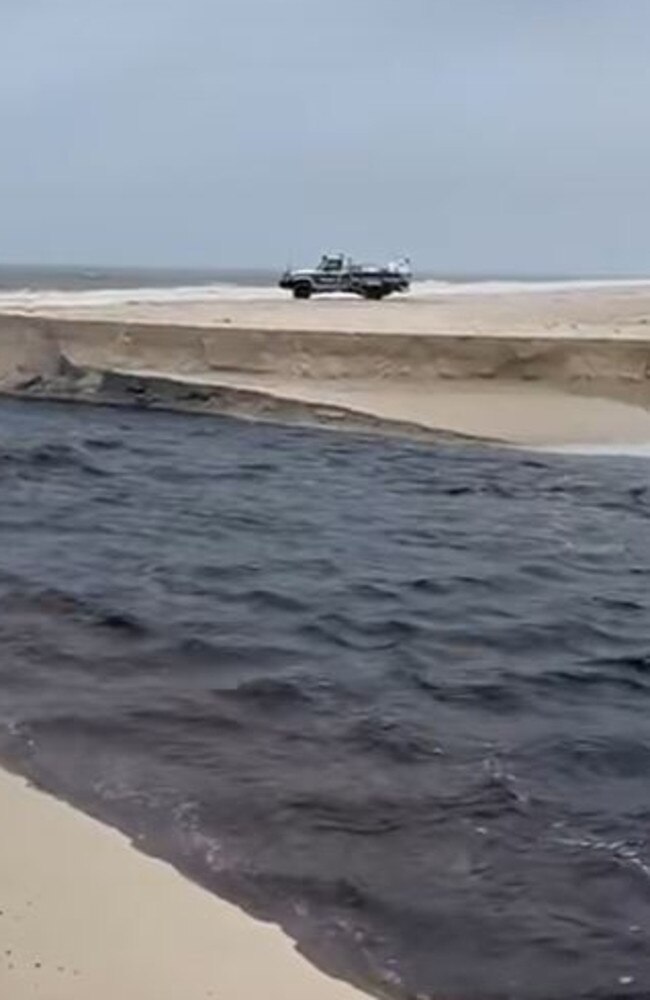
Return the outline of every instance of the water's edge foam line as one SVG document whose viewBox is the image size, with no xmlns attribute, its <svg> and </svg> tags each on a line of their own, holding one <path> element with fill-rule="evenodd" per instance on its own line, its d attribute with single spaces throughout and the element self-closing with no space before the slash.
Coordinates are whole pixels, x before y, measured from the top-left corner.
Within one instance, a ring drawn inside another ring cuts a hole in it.
<svg viewBox="0 0 650 1000">
<path fill-rule="evenodd" d="M 277 927 L 260 922 L 181 877 L 169 864 L 137 852 L 123 835 L 32 786 L 10 772 L 0 769 L 0 800 L 3 818 L 3 848 L 0 860 L 0 885 L 4 922 L 12 925 L 4 938 L 11 961 L 0 964 L 0 991 L 15 1000 L 31 997 L 35 988 L 44 988 L 51 997 L 139 1000 L 146 996 L 175 1000 L 180 996 L 211 997 L 226 995 L 232 1000 L 246 1000 L 261 994 L 274 1000 L 303 1000 L 306 995 L 324 1000 L 352 1000 L 363 995 L 354 988 L 311 967 Z"/>
</svg>

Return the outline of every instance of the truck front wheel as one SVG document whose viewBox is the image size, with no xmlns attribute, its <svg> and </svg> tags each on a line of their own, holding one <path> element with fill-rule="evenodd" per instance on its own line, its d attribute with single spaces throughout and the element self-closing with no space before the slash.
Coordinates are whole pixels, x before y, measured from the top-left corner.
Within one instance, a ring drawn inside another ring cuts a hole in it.
<svg viewBox="0 0 650 1000">
<path fill-rule="evenodd" d="M 293 293 L 294 298 L 305 300 L 310 298 L 312 294 L 312 285 L 308 282 L 299 282 L 294 286 Z"/>
</svg>

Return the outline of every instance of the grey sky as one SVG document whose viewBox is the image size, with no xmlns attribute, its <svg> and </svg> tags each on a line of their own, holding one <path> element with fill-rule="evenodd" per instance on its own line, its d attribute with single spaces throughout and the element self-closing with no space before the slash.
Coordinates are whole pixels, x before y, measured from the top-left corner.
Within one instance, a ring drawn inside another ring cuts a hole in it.
<svg viewBox="0 0 650 1000">
<path fill-rule="evenodd" d="M 21 262 L 177 265 L 280 265 L 338 246 L 369 258 L 409 251 L 418 264 L 446 272 L 650 273 L 650 3 L 646 0 L 0 0 L 0 260 Z"/>
</svg>

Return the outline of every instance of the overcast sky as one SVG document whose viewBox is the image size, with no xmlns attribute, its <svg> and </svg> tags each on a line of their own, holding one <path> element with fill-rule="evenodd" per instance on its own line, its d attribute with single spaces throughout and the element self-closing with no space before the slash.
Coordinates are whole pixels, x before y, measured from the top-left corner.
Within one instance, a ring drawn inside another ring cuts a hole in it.
<svg viewBox="0 0 650 1000">
<path fill-rule="evenodd" d="M 324 249 L 344 248 L 367 259 L 409 252 L 419 266 L 449 273 L 650 273 L 650 2 L 646 0 L 0 0 L 0 260 L 18 262 L 211 266 L 276 265 L 312 259 Z"/>
</svg>

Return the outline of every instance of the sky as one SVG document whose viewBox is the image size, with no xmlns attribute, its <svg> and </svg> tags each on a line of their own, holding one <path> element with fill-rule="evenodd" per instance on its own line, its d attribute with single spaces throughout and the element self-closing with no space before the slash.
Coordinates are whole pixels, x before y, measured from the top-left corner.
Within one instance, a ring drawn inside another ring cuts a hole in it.
<svg viewBox="0 0 650 1000">
<path fill-rule="evenodd" d="M 213 267 L 272 267 L 309 262 L 325 250 L 343 249 L 363 259 L 382 261 L 407 252 L 420 268 L 447 274 L 650 275 L 650 3 L 646 0 L 0 0 L 0 261 L 7 263 Z"/>
</svg>

